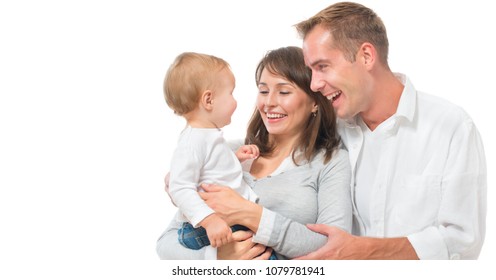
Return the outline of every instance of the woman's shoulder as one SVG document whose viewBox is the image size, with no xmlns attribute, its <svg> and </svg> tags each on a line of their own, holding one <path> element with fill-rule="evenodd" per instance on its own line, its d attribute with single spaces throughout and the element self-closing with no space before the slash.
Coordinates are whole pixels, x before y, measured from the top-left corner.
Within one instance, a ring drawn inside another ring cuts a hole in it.
<svg viewBox="0 0 496 280">
<path fill-rule="evenodd" d="M 345 149 L 340 147 L 335 149 L 332 153 L 331 159 L 327 162 L 325 162 L 326 155 L 326 151 L 323 149 L 314 157 L 313 162 L 322 162 L 324 166 L 325 165 L 333 165 L 337 163 L 344 162 L 349 162 L 349 160 L 348 151 Z"/>
<path fill-rule="evenodd" d="M 350 180 L 351 172 L 351 167 L 347 150 L 341 148 L 337 148 L 333 153 L 331 158 L 328 162 L 324 162 L 321 169 L 319 171 L 319 175 L 320 180 L 332 180 L 343 181 Z"/>
<path fill-rule="evenodd" d="M 349 160 L 348 151 L 342 148 L 338 148 L 333 151 L 330 161 L 325 162 L 326 154 L 324 150 L 320 151 L 319 153 L 312 161 L 313 169 L 317 163 L 320 167 L 321 171 L 327 171 L 339 169 L 347 169 L 345 170 L 351 169 Z"/>
<path fill-rule="evenodd" d="M 343 148 L 339 147 L 341 148 L 338 148 L 334 151 L 332 156 L 331 161 L 334 159 L 335 161 L 339 161 L 339 162 L 343 161 L 348 162 L 349 160 L 349 155 L 347 150 Z"/>
</svg>

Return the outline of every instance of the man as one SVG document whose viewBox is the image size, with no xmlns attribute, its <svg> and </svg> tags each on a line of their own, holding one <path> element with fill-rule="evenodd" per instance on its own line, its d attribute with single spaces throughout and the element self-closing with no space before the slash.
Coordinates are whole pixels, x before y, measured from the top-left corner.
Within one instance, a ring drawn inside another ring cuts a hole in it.
<svg viewBox="0 0 496 280">
<path fill-rule="evenodd" d="M 328 236 L 328 243 L 320 249 L 300 259 L 476 259 L 480 252 L 485 234 L 487 174 L 483 145 L 476 127 L 468 115 L 460 108 L 442 99 L 417 91 L 405 75 L 394 73 L 388 67 L 388 41 L 385 28 L 381 20 L 372 10 L 359 4 L 345 2 L 331 5 L 314 16 L 296 26 L 303 39 L 303 49 L 306 63 L 312 70 L 312 90 L 320 92 L 329 99 L 338 115 L 340 132 L 343 141 L 349 152 L 353 175 L 351 184 L 354 212 L 354 236 L 334 227 L 322 225 L 307 225 L 310 229 Z"/>
</svg>

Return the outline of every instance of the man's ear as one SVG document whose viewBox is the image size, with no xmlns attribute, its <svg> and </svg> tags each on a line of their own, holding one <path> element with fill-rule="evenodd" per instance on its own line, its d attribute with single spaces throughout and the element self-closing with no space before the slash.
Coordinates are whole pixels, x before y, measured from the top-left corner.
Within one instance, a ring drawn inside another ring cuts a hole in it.
<svg viewBox="0 0 496 280">
<path fill-rule="evenodd" d="M 371 43 L 366 42 L 362 44 L 358 53 L 358 58 L 368 70 L 372 69 L 377 59 L 377 52 L 375 48 Z"/>
<path fill-rule="evenodd" d="M 213 94 L 211 90 L 205 90 L 201 96 L 200 104 L 208 111 L 212 110 L 213 106 Z"/>
</svg>

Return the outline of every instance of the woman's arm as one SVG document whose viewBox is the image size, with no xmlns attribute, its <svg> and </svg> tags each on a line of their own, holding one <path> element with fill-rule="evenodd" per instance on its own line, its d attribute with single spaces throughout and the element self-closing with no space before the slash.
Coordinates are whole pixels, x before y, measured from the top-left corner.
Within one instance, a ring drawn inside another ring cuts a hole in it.
<svg viewBox="0 0 496 280">
<path fill-rule="evenodd" d="M 277 252 L 289 258 L 297 257 L 311 252 L 326 244 L 327 240 L 326 236 L 311 231 L 305 225 L 289 219 L 282 215 L 245 200 L 227 187 L 209 185 L 204 188 L 207 192 L 200 194 L 209 206 L 231 224 L 241 224 L 247 226 L 256 233 L 253 241 L 272 247 Z M 350 193 L 350 169 L 348 157 L 345 151 L 339 151 L 319 175 L 318 188 L 318 214 L 316 223 L 333 225 L 351 232 L 352 215 Z M 291 207 L 304 207 L 304 200 L 301 205 L 291 205 Z"/>
<path fill-rule="evenodd" d="M 271 253 L 271 249 L 267 250 L 266 246 L 252 242 L 252 232 L 242 231 L 233 232 L 233 242 L 227 244 L 217 249 L 217 259 L 222 260 L 264 260 L 268 259 Z M 157 241 L 156 250 L 158 255 L 161 260 L 201 260 L 205 259 L 205 248 L 198 250 L 194 250 L 186 248 L 179 244 L 178 239 L 178 229 L 181 224 L 173 220 L 169 226 L 160 237 Z"/>
<path fill-rule="evenodd" d="M 352 220 L 352 210 L 350 192 L 350 187 L 351 171 L 347 153 L 344 151 L 339 151 L 327 165 L 323 168 L 319 174 L 318 179 L 317 207 L 318 211 L 316 223 L 336 226 L 348 232 L 351 232 Z M 291 219 L 285 217 L 284 213 L 277 213 L 264 209 L 260 222 L 259 229 L 253 240 L 273 248 L 277 252 L 289 258 L 293 258 L 307 254 L 318 249 L 327 243 L 327 237 L 309 230 L 304 224 L 295 221 L 296 216 Z M 306 205 L 312 203 L 302 197 L 300 205 L 293 205 L 303 212 L 313 205 Z"/>
</svg>

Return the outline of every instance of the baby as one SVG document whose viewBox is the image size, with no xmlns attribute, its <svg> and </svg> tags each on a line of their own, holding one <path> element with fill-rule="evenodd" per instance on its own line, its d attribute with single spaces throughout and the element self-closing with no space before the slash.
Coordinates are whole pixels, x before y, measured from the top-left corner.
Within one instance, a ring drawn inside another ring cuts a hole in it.
<svg viewBox="0 0 496 280">
<path fill-rule="evenodd" d="M 200 183 L 213 183 L 231 187 L 245 198 L 255 202 L 258 197 L 243 180 L 241 161 L 258 157 L 259 151 L 256 145 L 243 145 L 234 153 L 223 138 L 221 128 L 229 124 L 237 104 L 232 94 L 235 86 L 235 79 L 227 62 L 220 58 L 214 56 L 188 52 L 179 55 L 168 69 L 164 83 L 164 93 L 167 104 L 176 114 L 185 118 L 187 125 L 180 135 L 177 146 L 172 157 L 169 184 L 169 193 L 174 203 L 179 209 L 176 218 L 183 222 L 183 226 L 179 231 L 179 242 L 184 246 L 191 249 L 198 249 L 207 246 L 205 255 L 206 259 L 216 259 L 217 253 L 216 248 L 230 242 L 232 238 L 232 231 L 246 228 L 237 224 L 232 228 L 209 207 L 205 203 L 198 194 Z"/>
</svg>

